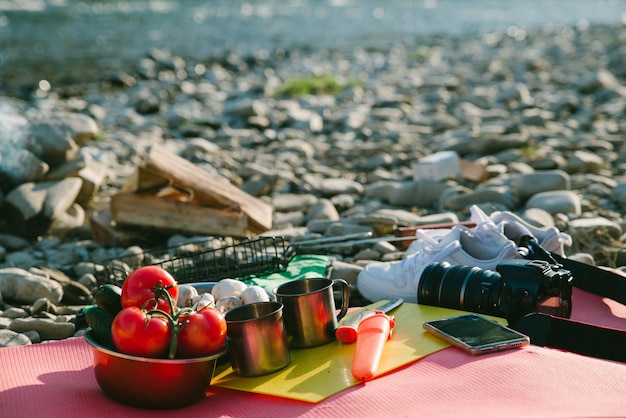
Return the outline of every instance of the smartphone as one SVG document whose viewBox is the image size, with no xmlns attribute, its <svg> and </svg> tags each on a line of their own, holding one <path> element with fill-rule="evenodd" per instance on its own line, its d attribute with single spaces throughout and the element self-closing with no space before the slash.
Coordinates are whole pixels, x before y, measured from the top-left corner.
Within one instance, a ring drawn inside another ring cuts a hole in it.
<svg viewBox="0 0 626 418">
<path fill-rule="evenodd" d="M 427 321 L 423 323 L 423 328 L 428 332 L 473 355 L 477 355 L 491 352 L 523 347 L 530 343 L 529 337 L 489 319 L 476 314 L 468 314 L 459 316 L 437 320 Z"/>
</svg>

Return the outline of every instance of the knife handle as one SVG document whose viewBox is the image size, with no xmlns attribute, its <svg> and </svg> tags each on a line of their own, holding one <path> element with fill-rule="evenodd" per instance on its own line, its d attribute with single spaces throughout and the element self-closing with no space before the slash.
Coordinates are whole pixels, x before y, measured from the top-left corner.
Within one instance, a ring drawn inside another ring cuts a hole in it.
<svg viewBox="0 0 626 418">
<path fill-rule="evenodd" d="M 361 311 L 357 312 L 344 320 L 340 326 L 336 329 L 335 334 L 336 338 L 343 343 L 351 343 L 357 340 L 357 336 L 360 323 L 365 319 L 382 312 L 370 309 L 366 309 Z"/>
<path fill-rule="evenodd" d="M 353 360 L 352 369 L 352 373 L 355 378 L 360 381 L 367 381 L 372 379 L 379 365 L 385 343 L 391 336 L 395 321 L 394 317 L 388 316 L 381 312 L 375 312 L 374 314 L 362 320 L 358 328 L 358 335 Z"/>
</svg>

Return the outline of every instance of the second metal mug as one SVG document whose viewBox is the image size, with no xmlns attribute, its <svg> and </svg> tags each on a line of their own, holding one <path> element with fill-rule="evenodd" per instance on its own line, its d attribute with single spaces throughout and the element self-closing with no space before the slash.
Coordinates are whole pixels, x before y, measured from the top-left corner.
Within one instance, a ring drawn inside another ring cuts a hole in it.
<svg viewBox="0 0 626 418">
<path fill-rule="evenodd" d="M 339 279 L 317 278 L 305 278 L 284 283 L 275 289 L 276 300 L 284 304 L 284 320 L 289 346 L 293 348 L 302 348 L 318 346 L 333 341 L 338 322 L 346 314 L 349 304 L 349 286 L 346 281 Z M 340 311 L 337 315 L 333 291 L 334 286 L 341 286 L 342 296 Z"/>
<path fill-rule="evenodd" d="M 290 358 L 283 319 L 283 306 L 280 302 L 269 301 L 249 304 L 234 308 L 226 312 L 225 318 L 227 322 L 227 331 L 230 343 L 231 364 L 236 373 L 242 376 L 260 376 L 280 370 L 289 364 Z"/>
</svg>

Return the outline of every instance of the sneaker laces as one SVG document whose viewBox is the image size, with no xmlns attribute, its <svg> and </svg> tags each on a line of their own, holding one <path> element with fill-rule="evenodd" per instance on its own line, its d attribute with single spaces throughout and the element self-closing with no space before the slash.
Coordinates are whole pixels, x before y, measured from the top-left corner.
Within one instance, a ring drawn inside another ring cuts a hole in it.
<svg viewBox="0 0 626 418">
<path fill-rule="evenodd" d="M 558 240 L 563 246 L 567 246 L 568 247 L 572 246 L 573 242 L 571 235 L 568 234 L 564 232 L 559 231 L 558 236 Z"/>
<path fill-rule="evenodd" d="M 407 280 L 413 280 L 418 279 L 426 266 L 431 263 L 441 261 L 451 254 L 459 249 L 461 245 L 458 239 L 453 240 L 449 242 L 442 241 L 438 241 L 433 238 L 424 230 L 418 229 L 415 234 L 418 237 L 416 243 L 420 247 L 415 252 L 405 258 L 401 263 L 401 268 L 405 274 L 395 276 L 395 284 L 400 288 L 407 286 Z"/>
<path fill-rule="evenodd" d="M 506 235 L 508 235 L 504 233 L 506 226 L 509 226 L 515 230 L 515 236 L 519 239 L 527 235 L 534 237 L 534 234 L 529 231 L 523 224 L 519 222 L 502 221 L 497 224 L 500 229 L 500 232 Z M 489 216 L 477 206 L 473 205 L 470 209 L 471 215 L 471 219 L 475 221 L 477 224 L 489 220 L 493 221 L 492 216 L 497 213 L 506 214 L 509 212 L 496 212 Z M 573 243 L 572 237 L 568 234 L 559 230 L 555 227 L 551 227 L 550 229 L 556 231 L 556 236 L 549 239 L 556 239 L 556 241 L 560 247 L 570 247 Z M 510 214 L 515 217 L 516 215 Z"/>
<path fill-rule="evenodd" d="M 492 242 L 497 240 L 501 240 L 506 237 L 503 233 L 503 228 L 495 223 L 489 219 L 479 223 L 473 228 L 468 228 L 461 225 L 461 226 L 467 234 L 476 237 L 482 241 Z"/>
</svg>

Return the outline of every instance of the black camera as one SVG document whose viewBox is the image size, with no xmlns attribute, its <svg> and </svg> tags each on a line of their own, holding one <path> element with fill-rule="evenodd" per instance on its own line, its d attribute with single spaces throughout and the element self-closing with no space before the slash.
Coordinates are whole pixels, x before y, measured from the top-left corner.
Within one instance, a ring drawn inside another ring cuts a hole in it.
<svg viewBox="0 0 626 418">
<path fill-rule="evenodd" d="M 506 318 L 510 324 L 514 324 L 518 319 L 532 312 L 538 312 L 566 318 L 571 316 L 572 275 L 569 270 L 564 269 L 559 265 L 540 260 L 515 259 L 505 261 L 497 265 L 496 271 L 481 269 L 474 266 L 453 266 L 446 262 L 431 263 L 422 271 L 417 290 L 417 303 L 461 310 Z"/>
</svg>

